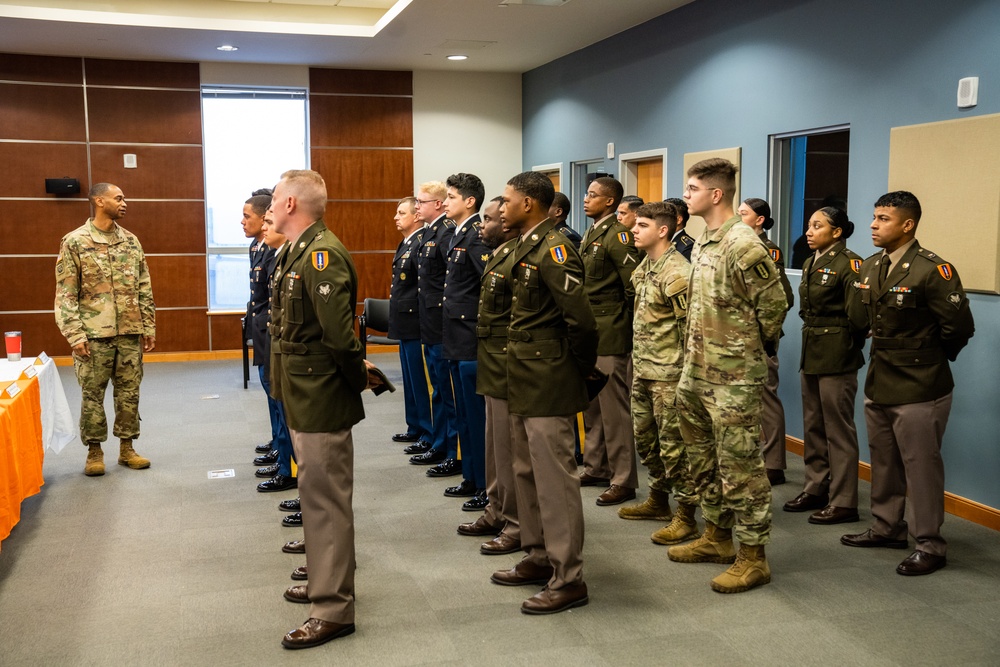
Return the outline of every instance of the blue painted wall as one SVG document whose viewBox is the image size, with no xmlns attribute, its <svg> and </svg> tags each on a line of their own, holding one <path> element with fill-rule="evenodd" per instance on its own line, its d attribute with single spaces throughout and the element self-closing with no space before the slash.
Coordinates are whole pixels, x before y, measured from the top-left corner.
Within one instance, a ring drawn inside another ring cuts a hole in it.
<svg viewBox="0 0 1000 667">
<path fill-rule="evenodd" d="M 889 137 L 891 127 L 1000 112 L 1000 3 L 993 0 L 911 0 L 905 3 L 872 2 L 868 0 L 701 0 L 523 75 L 524 165 L 563 162 L 569 175 L 569 162 L 604 156 L 607 142 L 614 142 L 618 153 L 667 147 L 669 160 L 665 172 L 670 197 L 682 195 L 683 153 L 738 146 L 743 148 L 742 193 L 746 196 L 767 196 L 768 135 L 847 123 L 851 131 L 849 215 L 859 226 L 849 246 L 864 257 L 874 252 L 867 230 L 874 200 L 887 190 Z M 948 491 L 1000 509 L 1000 297 L 971 294 L 978 333 L 953 367 L 958 385 L 944 447 Z M 782 386 L 789 435 L 802 436 L 798 367 L 800 319 L 791 312 L 781 350 Z M 966 76 L 980 76 L 979 105 L 971 110 L 956 109 L 957 80 Z M 859 390 L 857 417 L 864 461 L 868 458 Z M 976 221 L 951 221 L 957 233 L 975 233 Z M 617 174 L 617 160 L 607 160 L 604 168 Z M 962 257 L 953 260 L 961 274 Z"/>
</svg>

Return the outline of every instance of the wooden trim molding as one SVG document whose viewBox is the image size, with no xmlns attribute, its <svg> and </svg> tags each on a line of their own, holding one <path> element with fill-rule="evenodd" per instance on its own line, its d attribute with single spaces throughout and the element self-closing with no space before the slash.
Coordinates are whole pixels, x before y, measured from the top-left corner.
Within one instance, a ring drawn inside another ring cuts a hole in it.
<svg viewBox="0 0 1000 667">
<path fill-rule="evenodd" d="M 1000 510 L 982 504 L 945 491 L 945 511 L 955 516 L 992 529 L 1000 531 Z M 786 435 L 786 450 L 802 457 L 805 450 L 803 440 Z M 867 482 L 871 482 L 871 467 L 869 463 L 859 462 L 858 470 L 859 478 Z"/>
</svg>

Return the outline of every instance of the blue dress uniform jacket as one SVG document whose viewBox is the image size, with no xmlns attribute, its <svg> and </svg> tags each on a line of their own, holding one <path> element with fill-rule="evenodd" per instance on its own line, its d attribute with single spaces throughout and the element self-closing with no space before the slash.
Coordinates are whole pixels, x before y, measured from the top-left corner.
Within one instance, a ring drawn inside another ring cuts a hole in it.
<svg viewBox="0 0 1000 667">
<path fill-rule="evenodd" d="M 684 257 L 690 261 L 693 248 L 696 240 L 684 230 L 682 230 L 676 234 L 672 241 L 674 246 Z"/>
<path fill-rule="evenodd" d="M 272 396 L 284 404 L 288 424 L 291 429 L 304 432 L 334 432 L 350 428 L 365 417 L 361 393 L 367 386 L 367 371 L 364 363 L 362 345 L 353 330 L 358 279 L 355 267 L 350 255 L 339 239 L 318 219 L 283 253 L 276 269 L 272 299 Z"/>
<path fill-rule="evenodd" d="M 517 238 L 508 241 L 497 248 L 489 258 L 482 275 L 477 330 L 479 342 L 478 346 L 477 393 L 487 396 L 506 400 L 508 396 L 507 371 L 507 335 L 511 317 L 513 275 L 513 252 L 517 244 Z"/>
<path fill-rule="evenodd" d="M 250 266 L 250 296 L 244 321 L 248 338 L 252 340 L 254 366 L 266 365 L 270 351 L 270 338 L 268 330 L 270 304 L 268 282 L 274 270 L 275 258 L 275 250 L 268 246 L 261 240 L 252 244 L 249 250 Z"/>
<path fill-rule="evenodd" d="M 447 254 L 450 234 L 453 228 L 443 215 L 424 229 L 418 255 L 418 278 L 420 337 L 424 345 L 438 345 L 442 343 L 443 313 L 443 291 L 447 268 Z"/>
<path fill-rule="evenodd" d="M 582 236 L 565 222 L 561 222 L 556 225 L 554 229 L 559 232 L 565 235 L 569 240 L 573 244 L 574 248 L 579 248 L 580 244 L 582 241 Z"/>
<path fill-rule="evenodd" d="M 483 243 L 479 228 L 480 218 L 477 214 L 470 217 L 457 233 L 453 230 L 448 248 L 446 276 L 443 293 L 444 328 L 443 333 L 443 355 L 446 359 L 460 361 L 473 361 L 477 359 L 478 338 L 476 329 L 480 283 L 491 250 Z"/>
<path fill-rule="evenodd" d="M 508 396 L 510 414 L 522 416 L 564 416 L 583 411 L 590 403 L 584 379 L 594 370 L 597 358 L 598 334 L 596 321 L 583 287 L 584 277 L 582 260 L 563 235 L 554 231 L 552 219 L 547 219 L 516 246 L 512 260 L 514 272 L 511 320 L 507 353 L 508 385 L 517 389 Z M 561 388 L 555 395 L 551 390 L 554 385 Z"/>
<path fill-rule="evenodd" d="M 974 322 L 969 303 L 956 270 L 949 262 L 914 243 L 901 258 L 898 266 L 891 268 L 885 284 L 879 289 L 878 282 L 882 253 L 875 254 L 864 261 L 849 312 L 853 322 L 871 327 L 872 342 L 865 388 L 866 396 L 879 405 L 898 405 L 928 401 L 943 397 L 953 390 L 954 382 L 949 366 L 974 333 Z"/>
<path fill-rule="evenodd" d="M 630 275 L 640 261 L 631 232 L 611 214 L 596 222 L 584 235 L 580 250 L 586 277 L 585 289 L 598 325 L 600 339 L 598 355 L 625 355 L 632 349 L 632 326 L 635 294 Z"/>
<path fill-rule="evenodd" d="M 411 234 L 408 239 L 403 239 L 398 246 L 393 261 L 393 274 L 390 292 L 388 334 L 390 338 L 398 340 L 412 340 L 420 338 L 419 302 L 417 258 L 424 231 L 420 229 Z"/>
</svg>

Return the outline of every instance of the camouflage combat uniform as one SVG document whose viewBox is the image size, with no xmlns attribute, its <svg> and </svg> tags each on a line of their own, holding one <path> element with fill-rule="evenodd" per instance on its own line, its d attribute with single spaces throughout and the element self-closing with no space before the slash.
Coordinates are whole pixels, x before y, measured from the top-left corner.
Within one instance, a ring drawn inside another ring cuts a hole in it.
<svg viewBox="0 0 1000 667">
<path fill-rule="evenodd" d="M 677 502 L 696 506 L 699 500 L 689 471 L 675 403 L 676 388 L 683 367 L 685 318 L 687 313 L 687 299 L 689 263 L 672 244 L 657 261 L 652 262 L 647 255 L 631 275 L 636 295 L 635 300 L 631 410 L 636 447 L 642 461 L 647 466 L 649 488 L 665 492 L 673 491 Z"/>
<path fill-rule="evenodd" d="M 677 392 L 682 431 L 695 486 L 701 497 L 704 519 L 726 530 L 736 525 L 736 534 L 742 545 L 763 545 L 769 541 L 771 520 L 771 493 L 759 447 L 762 387 L 767 377 L 765 342 L 769 347 L 777 342 L 788 304 L 775 265 L 751 228 L 735 216 L 714 231 L 707 230 L 697 242 L 692 257 L 684 367 Z"/>
<path fill-rule="evenodd" d="M 56 266 L 55 318 L 60 330 L 71 346 L 88 340 L 90 351 L 88 359 L 73 355 L 76 374 L 82 390 L 82 400 L 80 426 L 82 443 L 105 441 L 109 435 L 103 397 L 109 380 L 114 388 L 115 421 L 113 435 L 122 439 L 136 439 L 139 435 L 139 386 L 143 376 L 141 336 L 155 336 L 155 310 L 149 273 L 141 245 L 134 235 L 116 224 L 110 232 L 103 232 L 89 219 L 85 224 L 63 237 Z"/>
</svg>

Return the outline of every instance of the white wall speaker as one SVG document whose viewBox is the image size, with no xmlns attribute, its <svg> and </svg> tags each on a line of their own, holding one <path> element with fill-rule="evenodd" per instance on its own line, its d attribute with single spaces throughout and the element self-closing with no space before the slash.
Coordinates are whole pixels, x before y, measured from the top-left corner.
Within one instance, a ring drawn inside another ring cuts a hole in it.
<svg viewBox="0 0 1000 667">
<path fill-rule="evenodd" d="M 957 104 L 959 108 L 969 108 L 977 105 L 979 77 L 966 77 L 959 80 L 957 95 Z"/>
</svg>

